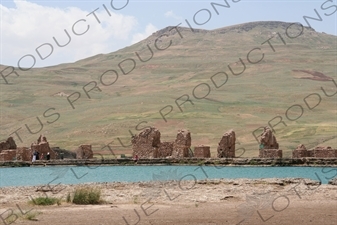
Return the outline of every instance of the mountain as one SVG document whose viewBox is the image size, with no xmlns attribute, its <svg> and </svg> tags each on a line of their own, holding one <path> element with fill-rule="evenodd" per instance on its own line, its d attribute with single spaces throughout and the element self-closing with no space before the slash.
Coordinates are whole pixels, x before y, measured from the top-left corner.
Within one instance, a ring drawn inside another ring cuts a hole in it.
<svg viewBox="0 0 337 225">
<path fill-rule="evenodd" d="M 16 134 L 12 135 L 19 146 L 29 146 L 41 134 L 47 136 L 51 145 L 73 150 L 80 144 L 91 143 L 97 152 L 109 154 L 109 148 L 104 146 L 109 143 L 115 154 L 131 154 L 131 147 L 122 147 L 120 141 L 125 145 L 129 145 L 131 135 L 139 132 L 144 126 L 154 126 L 161 131 L 161 141 L 174 141 L 178 129 L 190 129 L 192 137 L 192 146 L 202 144 L 211 146 L 211 153 L 215 155 L 217 145 L 225 131 L 233 128 L 237 136 L 237 148 L 245 148 L 244 156 L 258 156 L 258 145 L 252 132 L 262 126 L 272 125 L 284 156 L 290 156 L 292 150 L 302 143 L 309 148 L 319 145 L 329 145 L 337 148 L 336 129 L 337 124 L 336 91 L 336 73 L 337 37 L 319 32 L 299 24 L 273 21 L 247 23 L 213 30 L 205 30 L 180 27 L 167 27 L 154 33 L 146 39 L 135 44 L 108 54 L 101 54 L 72 63 L 18 72 L 20 77 L 12 76 L 8 85 L 1 83 L 1 139 L 5 139 L 10 134 L 18 129 L 22 144 Z M 256 131 L 255 136 L 262 132 Z"/>
</svg>

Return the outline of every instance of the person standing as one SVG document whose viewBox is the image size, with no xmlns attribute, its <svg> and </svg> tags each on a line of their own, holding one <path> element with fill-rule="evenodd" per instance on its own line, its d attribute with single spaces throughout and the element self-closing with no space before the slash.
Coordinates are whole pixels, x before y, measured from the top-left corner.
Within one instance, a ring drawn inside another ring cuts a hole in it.
<svg viewBox="0 0 337 225">
<path fill-rule="evenodd" d="M 36 160 L 36 151 L 34 151 L 32 159 L 32 162 L 35 162 Z"/>
<path fill-rule="evenodd" d="M 50 153 L 48 152 L 46 157 L 48 161 L 49 159 L 50 161 Z"/>
</svg>

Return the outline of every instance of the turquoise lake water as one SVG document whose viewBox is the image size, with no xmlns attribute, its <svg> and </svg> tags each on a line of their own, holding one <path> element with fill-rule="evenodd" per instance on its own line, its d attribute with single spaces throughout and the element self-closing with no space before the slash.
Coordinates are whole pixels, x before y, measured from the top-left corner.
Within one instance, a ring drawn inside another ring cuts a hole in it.
<svg viewBox="0 0 337 225">
<path fill-rule="evenodd" d="M 26 186 L 54 184 L 73 184 L 93 182 L 135 182 L 140 181 L 163 180 L 196 179 L 235 178 L 249 178 L 253 179 L 258 178 L 307 178 L 320 181 L 325 185 L 331 179 L 337 177 L 337 167 L 254 167 L 248 166 L 244 167 L 238 166 L 233 167 L 227 166 L 174 166 L 101 166 L 97 167 L 77 166 L 49 166 L 45 167 L 29 167 L 7 168 L 0 168 L 0 187 L 13 186 Z"/>
</svg>

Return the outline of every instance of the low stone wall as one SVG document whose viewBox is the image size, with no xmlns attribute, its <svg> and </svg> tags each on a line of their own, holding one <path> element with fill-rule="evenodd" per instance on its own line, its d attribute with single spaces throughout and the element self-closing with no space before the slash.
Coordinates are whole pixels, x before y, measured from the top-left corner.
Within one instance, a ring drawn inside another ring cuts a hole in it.
<svg viewBox="0 0 337 225">
<path fill-rule="evenodd" d="M 308 157 L 308 151 L 306 149 L 302 149 L 300 150 L 294 150 L 292 153 L 292 157 L 295 158 L 299 158 Z"/>
<path fill-rule="evenodd" d="M 155 153 L 155 158 L 164 158 L 172 156 L 173 148 L 173 142 L 164 142 L 160 143 L 159 147 L 156 154 Z"/>
<path fill-rule="evenodd" d="M 313 157 L 320 158 L 333 158 L 337 157 L 337 149 L 333 149 L 330 147 L 316 147 L 316 148 L 311 150 L 307 150 L 304 145 L 299 145 L 293 152 L 292 157 L 293 155 L 293 158 Z"/>
<path fill-rule="evenodd" d="M 259 158 L 282 158 L 282 150 L 278 149 L 260 149 L 259 152 Z"/>
<path fill-rule="evenodd" d="M 171 165 L 194 165 L 217 166 L 326 166 L 337 167 L 337 158 L 268 158 L 223 158 L 205 159 L 200 162 L 200 158 L 186 158 L 178 159 L 174 158 L 158 159 L 140 159 L 136 162 L 131 159 L 124 158 L 120 159 L 99 159 L 77 160 L 73 159 L 57 160 L 52 160 L 48 161 L 44 160 L 36 161 L 35 163 L 19 161 L 10 161 L 0 162 L 0 167 L 39 166 L 74 165 L 78 166 L 95 165 L 97 166 L 102 165 Z"/>
<path fill-rule="evenodd" d="M 337 157 L 337 150 L 333 149 L 316 149 L 312 150 L 308 150 L 308 154 L 307 155 L 308 157 L 325 158 L 332 158 Z"/>
<path fill-rule="evenodd" d="M 0 154 L 0 161 L 10 161 L 14 160 L 27 161 L 31 161 L 32 159 L 32 151 L 29 149 L 25 147 L 20 147 L 16 149 L 4 150 L 3 149 L 1 153 Z"/>
<path fill-rule="evenodd" d="M 210 150 L 210 146 L 196 146 L 194 149 L 194 157 L 199 158 L 209 158 L 211 157 Z"/>
<path fill-rule="evenodd" d="M 14 150 L 2 150 L 0 154 L 0 161 L 9 161 L 16 160 L 16 151 L 17 153 L 16 149 Z"/>
</svg>

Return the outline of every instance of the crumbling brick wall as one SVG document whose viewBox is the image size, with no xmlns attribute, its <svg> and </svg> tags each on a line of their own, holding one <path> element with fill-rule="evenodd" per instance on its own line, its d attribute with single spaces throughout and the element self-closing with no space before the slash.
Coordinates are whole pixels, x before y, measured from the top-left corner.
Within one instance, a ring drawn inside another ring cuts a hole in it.
<svg viewBox="0 0 337 225">
<path fill-rule="evenodd" d="M 282 150 L 278 149 L 260 149 L 259 152 L 259 158 L 282 158 Z"/>
<path fill-rule="evenodd" d="M 138 156 L 138 158 L 153 158 L 157 157 L 158 153 L 158 149 L 160 146 L 160 134 L 159 130 L 153 127 L 151 127 L 145 129 L 139 133 L 139 134 L 132 137 L 132 143 L 133 157 Z"/>
<path fill-rule="evenodd" d="M 174 158 L 178 158 L 189 157 L 189 150 L 191 146 L 191 135 L 189 131 L 187 130 L 179 130 L 177 134 L 175 142 L 173 144 L 173 148 L 172 157 Z"/>
<path fill-rule="evenodd" d="M 13 138 L 12 137 L 8 137 L 6 141 L 2 142 L 0 142 L 0 153 L 3 149 L 4 150 L 16 149 L 17 147 L 17 146 Z"/>
<path fill-rule="evenodd" d="M 12 149 L 10 150 L 2 150 L 0 154 L 0 161 L 11 161 L 16 160 L 16 152 L 17 152 L 15 148 L 14 150 Z"/>
<path fill-rule="evenodd" d="M 32 159 L 32 150 L 26 147 L 18 147 L 16 151 L 17 151 L 17 157 L 16 155 L 17 160 L 27 161 L 31 161 Z"/>
<path fill-rule="evenodd" d="M 316 147 L 315 149 L 309 150 L 308 151 L 308 157 L 325 158 L 333 158 L 337 157 L 337 150 L 330 147 Z"/>
<path fill-rule="evenodd" d="M 273 135 L 272 130 L 268 127 L 264 127 L 264 131 L 263 132 L 260 136 L 260 148 L 263 149 L 278 149 L 279 147 L 279 145 L 277 141 L 275 136 Z"/>
<path fill-rule="evenodd" d="M 196 146 L 194 149 L 194 157 L 199 158 L 209 158 L 211 157 L 210 150 L 210 146 Z"/>
<path fill-rule="evenodd" d="M 293 149 L 292 156 L 294 158 L 299 158 L 308 157 L 308 151 L 304 145 L 302 144 L 300 145 L 294 150 Z"/>
<path fill-rule="evenodd" d="M 76 153 L 76 159 L 89 159 L 93 158 L 93 155 L 92 146 L 90 145 L 85 144 L 87 145 L 80 145 L 77 150 Z"/>
<path fill-rule="evenodd" d="M 317 147 L 314 149 L 310 150 L 306 150 L 305 146 L 303 145 L 299 145 L 293 152 L 293 158 L 311 157 L 322 158 L 333 158 L 337 157 L 337 150 L 330 147 Z"/>
<path fill-rule="evenodd" d="M 236 139 L 235 132 L 232 130 L 228 130 L 230 131 L 225 132 L 222 137 L 218 145 L 217 152 L 217 156 L 220 158 L 234 158 L 235 156 L 235 143 Z"/>
<path fill-rule="evenodd" d="M 159 144 L 158 152 L 155 157 L 158 158 L 165 158 L 171 156 L 172 156 L 173 148 L 173 142 L 163 142 Z"/>
<path fill-rule="evenodd" d="M 31 145 L 32 155 L 34 151 L 35 151 L 39 152 L 40 160 L 42 159 L 42 153 L 44 159 L 45 157 L 49 151 L 50 157 L 50 159 L 56 159 L 56 154 L 50 147 L 46 137 L 45 137 L 41 135 L 40 136 L 37 141 L 37 143 L 34 143 Z"/>
</svg>

